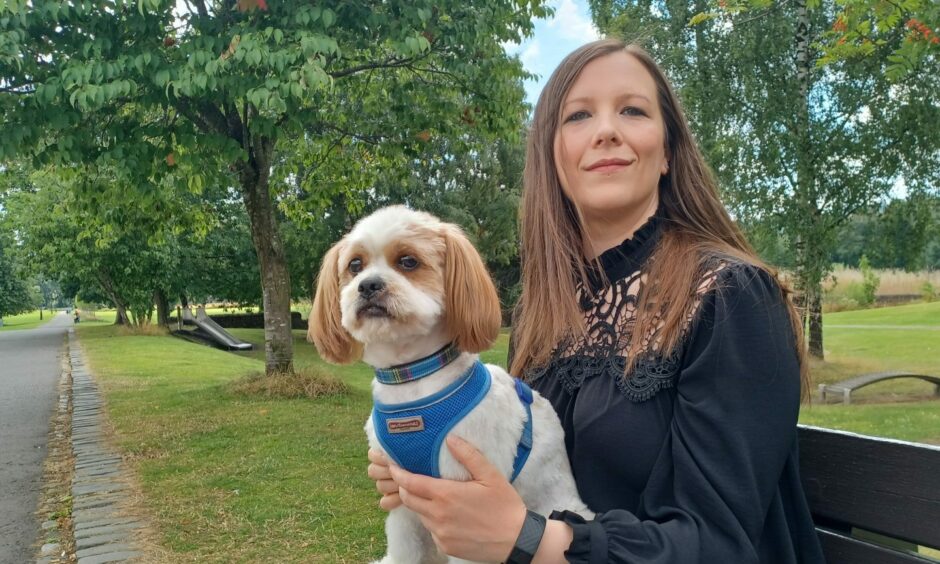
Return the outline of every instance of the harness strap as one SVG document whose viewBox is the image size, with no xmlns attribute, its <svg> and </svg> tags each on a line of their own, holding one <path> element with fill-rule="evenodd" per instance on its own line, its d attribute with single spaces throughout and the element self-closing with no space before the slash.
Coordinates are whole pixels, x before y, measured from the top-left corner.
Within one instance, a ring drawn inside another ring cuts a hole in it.
<svg viewBox="0 0 940 564">
<path fill-rule="evenodd" d="M 510 482 L 516 481 L 515 480 L 523 468 L 531 452 L 533 441 L 533 421 L 531 407 L 533 400 L 532 389 L 521 380 L 516 377 L 514 380 L 516 392 L 526 411 L 526 419 L 522 435 L 513 464 L 513 472 Z"/>
</svg>

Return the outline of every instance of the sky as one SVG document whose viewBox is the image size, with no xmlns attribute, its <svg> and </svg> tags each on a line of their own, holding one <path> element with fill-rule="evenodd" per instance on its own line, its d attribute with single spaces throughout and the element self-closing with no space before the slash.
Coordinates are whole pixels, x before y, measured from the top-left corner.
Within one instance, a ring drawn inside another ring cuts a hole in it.
<svg viewBox="0 0 940 564">
<path fill-rule="evenodd" d="M 549 19 L 535 19 L 534 34 L 520 45 L 506 45 L 506 51 L 511 54 L 518 54 L 526 70 L 540 76 L 537 80 L 525 82 L 526 100 L 534 107 L 539 94 L 551 73 L 566 55 L 581 45 L 599 38 L 600 34 L 592 23 L 586 0 L 549 0 L 548 5 L 554 8 L 555 14 Z"/>
</svg>

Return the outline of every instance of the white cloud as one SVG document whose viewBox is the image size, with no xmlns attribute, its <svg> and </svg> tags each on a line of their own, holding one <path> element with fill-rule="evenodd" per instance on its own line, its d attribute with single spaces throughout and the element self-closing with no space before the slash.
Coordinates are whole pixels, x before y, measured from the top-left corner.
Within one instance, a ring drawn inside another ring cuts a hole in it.
<svg viewBox="0 0 940 564">
<path fill-rule="evenodd" d="M 586 42 L 595 40 L 600 38 L 600 34 L 593 24 L 588 13 L 582 11 L 585 7 L 577 4 L 572 0 L 559 0 L 551 3 L 555 10 L 554 17 L 546 24 L 551 28 L 556 29 L 560 37 Z"/>
<path fill-rule="evenodd" d="M 538 65 L 541 54 L 541 48 L 538 40 L 533 40 L 522 52 L 520 55 L 520 60 L 525 68 L 533 69 L 537 67 Z"/>
</svg>

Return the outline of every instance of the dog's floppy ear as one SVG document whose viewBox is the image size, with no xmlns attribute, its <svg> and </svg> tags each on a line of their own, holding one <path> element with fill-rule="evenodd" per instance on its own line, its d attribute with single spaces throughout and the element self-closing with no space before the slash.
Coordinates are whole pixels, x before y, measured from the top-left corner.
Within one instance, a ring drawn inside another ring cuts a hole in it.
<svg viewBox="0 0 940 564">
<path fill-rule="evenodd" d="M 307 339 L 314 343 L 320 354 L 327 361 L 338 364 L 347 364 L 357 360 L 361 355 L 361 345 L 355 341 L 342 325 L 341 317 L 338 258 L 343 246 L 343 241 L 340 241 L 327 252 L 323 259 L 317 281 L 317 287 L 312 309 L 309 317 Z"/>
<path fill-rule="evenodd" d="M 488 349 L 498 336 L 501 323 L 501 310 L 498 295 L 492 280 L 479 254 L 458 227 L 446 224 L 444 231 L 446 245 L 444 281 L 446 326 L 459 349 L 466 352 L 476 353 Z"/>
</svg>

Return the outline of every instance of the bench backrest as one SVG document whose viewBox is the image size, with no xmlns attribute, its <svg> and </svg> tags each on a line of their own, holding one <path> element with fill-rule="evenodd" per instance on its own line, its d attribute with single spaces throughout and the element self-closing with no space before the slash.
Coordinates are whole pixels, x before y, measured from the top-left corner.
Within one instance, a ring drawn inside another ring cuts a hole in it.
<svg viewBox="0 0 940 564">
<path fill-rule="evenodd" d="M 935 562 L 918 556 L 910 551 L 918 544 L 940 550 L 940 447 L 877 438 L 820 428 L 799 426 L 801 478 L 828 564 L 890 564 Z"/>
</svg>

